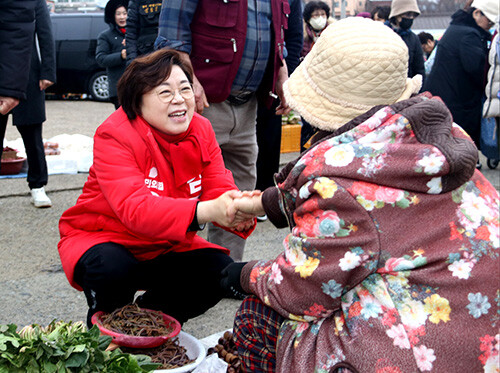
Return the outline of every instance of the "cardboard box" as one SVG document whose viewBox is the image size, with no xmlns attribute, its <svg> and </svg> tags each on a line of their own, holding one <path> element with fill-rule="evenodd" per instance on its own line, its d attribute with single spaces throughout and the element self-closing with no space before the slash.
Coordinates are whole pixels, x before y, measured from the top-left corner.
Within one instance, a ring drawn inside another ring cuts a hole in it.
<svg viewBox="0 0 500 373">
<path fill-rule="evenodd" d="M 281 144 L 280 151 L 281 153 L 300 152 L 300 142 L 301 124 L 292 124 L 290 125 L 283 125 L 282 128 Z"/>
</svg>

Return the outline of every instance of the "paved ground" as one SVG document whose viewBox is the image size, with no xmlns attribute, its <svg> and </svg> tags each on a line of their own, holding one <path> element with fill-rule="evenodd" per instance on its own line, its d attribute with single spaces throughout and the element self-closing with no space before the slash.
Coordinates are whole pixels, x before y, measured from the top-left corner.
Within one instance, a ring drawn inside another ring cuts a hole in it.
<svg viewBox="0 0 500 373">
<path fill-rule="evenodd" d="M 62 212 L 74 204 L 87 177 L 87 174 L 50 176 L 47 189 L 54 205 L 51 209 L 35 209 L 30 204 L 27 184 L 24 179 L 0 179 L 0 213 L 3 218 L 0 227 L 0 324 L 13 323 L 20 326 L 33 323 L 46 324 L 54 319 L 71 320 L 85 320 L 87 306 L 83 294 L 70 287 L 62 271 L 56 247 L 59 237 L 57 226 L 58 220 Z M 112 104 L 87 101 L 47 101 L 47 121 L 44 128 L 44 137 L 49 138 L 63 133 L 93 135 L 96 128 L 113 110 Z M 215 307 L 204 314 L 186 323 L 183 329 L 198 338 L 203 338 L 217 332 L 231 327 L 233 316 L 240 302 L 231 300 L 223 300 Z M 258 224 L 257 230 L 248 240 L 244 260 L 273 258 L 280 250 L 280 243 L 287 233 L 286 229 L 278 231 L 268 222 Z M 500 191 L 500 168 L 493 171 L 484 167 L 484 174 Z M 19 136 L 14 127 L 8 126 L 6 138 L 13 141 Z M 292 159 L 298 154 L 293 153 L 281 155 L 283 163 Z"/>
</svg>

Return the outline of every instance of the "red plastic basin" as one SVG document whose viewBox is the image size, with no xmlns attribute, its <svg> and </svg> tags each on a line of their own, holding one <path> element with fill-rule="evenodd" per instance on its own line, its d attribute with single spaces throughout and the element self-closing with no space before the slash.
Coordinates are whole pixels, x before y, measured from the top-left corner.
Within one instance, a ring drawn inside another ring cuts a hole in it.
<svg viewBox="0 0 500 373">
<path fill-rule="evenodd" d="M 101 325 L 101 316 L 106 313 L 99 311 L 92 316 L 91 321 L 92 323 L 97 325 L 102 334 L 111 336 L 113 338 L 112 342 L 121 346 L 133 348 L 150 348 L 159 346 L 165 343 L 169 339 L 178 335 L 181 330 L 181 325 L 176 319 L 166 314 L 160 312 L 167 326 L 173 327 L 173 331 L 167 335 L 157 336 L 153 337 L 135 336 L 128 335 L 112 331 Z"/>
<path fill-rule="evenodd" d="M 19 158 L 15 159 L 3 159 L 1 160 L 1 164 L 0 175 L 14 175 L 19 174 L 23 166 L 24 162 L 27 158 Z"/>
</svg>

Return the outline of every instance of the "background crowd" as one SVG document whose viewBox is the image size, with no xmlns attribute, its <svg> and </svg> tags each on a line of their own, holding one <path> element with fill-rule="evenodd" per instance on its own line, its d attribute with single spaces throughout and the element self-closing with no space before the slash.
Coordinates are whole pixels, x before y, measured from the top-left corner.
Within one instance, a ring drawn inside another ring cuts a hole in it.
<svg viewBox="0 0 500 373">
<path fill-rule="evenodd" d="M 490 0 L 476 2 L 477 10 L 471 8 L 471 1 L 453 15 L 445 40 L 460 50 L 448 52 L 446 46 L 441 54 L 431 77 L 431 71 L 436 59 L 439 41 L 431 33 L 421 32 L 417 37 L 412 31 L 413 20 L 421 13 L 416 0 L 393 0 L 390 6 L 376 6 L 370 13 L 361 12 L 357 15 L 383 22 L 400 35 L 409 48 L 409 77 L 421 74 L 424 81 L 423 89 L 441 97 L 453 113 L 455 122 L 460 124 L 473 139 L 479 149 L 489 147 L 480 139 L 482 122 L 489 137 L 499 129 L 493 125 L 493 119 L 485 120 L 480 114 L 485 97 L 488 63 L 486 58 L 491 40 L 490 28 L 494 25 L 498 4 Z M 153 51 L 158 34 L 162 38 L 162 30 L 182 31 L 179 27 L 159 28 L 161 2 L 149 0 L 111 0 L 106 3 L 105 20 L 111 28 L 99 34 L 95 60 L 107 70 L 110 101 L 118 108 L 116 86 L 126 66 L 136 57 Z M 266 103 L 260 98 L 255 122 L 256 139 L 250 141 L 245 148 L 254 149 L 247 154 L 232 153 L 232 147 L 241 147 L 234 135 L 230 137 L 227 144 L 218 136 L 224 150 L 226 166 L 233 172 L 241 189 L 248 189 L 252 186 L 262 190 L 274 184 L 273 177 L 279 168 L 281 133 L 281 118 L 275 112 L 281 100 L 268 97 Z M 328 4 L 322 1 L 311 1 L 304 3 L 299 0 L 293 0 L 288 3 L 287 25 L 284 29 L 284 55 L 289 76 L 307 54 L 323 30 L 335 20 Z M 31 166 L 28 177 L 33 203 L 38 207 L 49 207 L 51 203 L 43 188 L 47 183 L 46 164 L 42 150 L 42 125 L 44 117 L 21 118 L 19 113 L 25 110 L 13 112 L 14 124 L 24 133 L 23 138 Z M 42 73 L 39 97 L 49 85 L 55 82 L 54 73 L 47 73 L 48 69 L 55 70 L 55 62 L 46 48 L 53 48 L 53 41 L 49 32 L 44 34 L 39 10 L 37 43 L 42 44 L 32 56 L 33 64 L 41 63 Z M 231 90 L 241 95 L 243 89 L 246 102 L 255 88 L 266 89 L 259 84 L 258 71 L 263 71 L 262 66 L 267 65 L 267 60 L 261 57 L 261 61 L 254 60 L 256 64 L 235 76 L 241 81 L 231 86 Z M 305 150 L 314 130 L 305 119 L 301 118 L 301 128 L 300 150 Z M 187 30 L 182 30 L 183 40 L 168 39 L 175 49 L 188 50 L 192 41 Z M 203 99 L 197 101 L 198 112 L 210 102 L 201 90 L 195 73 L 197 92 Z M 210 231 L 213 240 L 229 239 L 224 233 L 211 226 Z M 471 35 L 478 31 L 480 36 L 457 35 L 455 25 L 467 27 Z M 188 26 L 194 8 L 191 6 L 181 23 Z M 8 117 L 2 116 L 0 130 L 3 139 Z M 496 118 L 494 107 L 486 113 L 485 118 Z M 485 150 L 492 159 L 498 159 L 498 152 Z M 8 51 L 4 56 L 6 73 L 9 69 Z M 243 82 L 239 76 L 245 74 L 254 81 Z M 19 68 L 11 74 L 5 73 L 4 77 L 22 74 Z M 241 247 L 245 243 L 236 239 L 233 247 Z M 46 4 L 50 11 L 54 11 L 53 1 Z M 45 112 L 39 98 L 36 106 Z M 26 75 L 13 85 L 23 84 Z M 202 66 L 203 70 L 212 71 L 212 66 Z M 205 111 L 206 117 L 210 116 L 214 109 Z M 16 36 L 22 45 L 22 33 Z M 463 62 L 459 55 L 469 56 Z M 17 19 L 19 25 L 23 24 L 22 17 Z M 8 7 L 16 12 L 18 6 Z M 30 105 L 35 105 L 33 99 L 29 99 Z M 199 58 L 204 56 L 203 47 Z M 246 50 L 245 59 L 250 55 Z M 49 74 L 51 79 L 44 79 Z M 177 48 L 176 43 L 183 44 Z"/>
</svg>

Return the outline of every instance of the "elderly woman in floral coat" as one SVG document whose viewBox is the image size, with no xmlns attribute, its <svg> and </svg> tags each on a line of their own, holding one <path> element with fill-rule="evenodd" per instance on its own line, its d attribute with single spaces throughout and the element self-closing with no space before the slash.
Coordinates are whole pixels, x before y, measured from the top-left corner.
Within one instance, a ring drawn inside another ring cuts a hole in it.
<svg viewBox="0 0 500 373">
<path fill-rule="evenodd" d="M 311 148 L 276 175 L 277 186 L 266 190 L 262 195 L 245 198 L 236 203 L 240 210 L 257 214 L 265 213 L 277 227 L 290 226 L 292 232 L 284 239 L 284 251 L 274 260 L 249 262 L 242 268 L 229 268 L 226 281 L 234 281 L 234 286 L 254 295 L 246 298 L 236 316 L 234 328 L 235 340 L 246 371 L 259 372 L 478 372 L 499 369 L 499 232 L 498 193 L 475 167 L 478 155 L 474 144 L 462 129 L 454 123 L 448 110 L 441 100 L 426 93 L 415 96 L 421 85 L 421 78 L 407 79 L 407 48 L 400 38 L 380 23 L 354 16 L 329 26 L 285 86 L 285 94 L 290 105 L 320 130 Z"/>
</svg>

